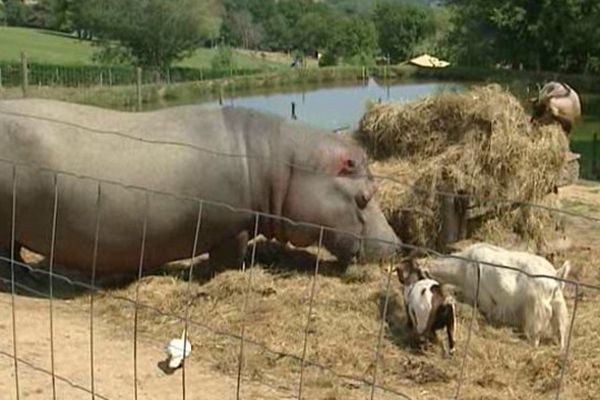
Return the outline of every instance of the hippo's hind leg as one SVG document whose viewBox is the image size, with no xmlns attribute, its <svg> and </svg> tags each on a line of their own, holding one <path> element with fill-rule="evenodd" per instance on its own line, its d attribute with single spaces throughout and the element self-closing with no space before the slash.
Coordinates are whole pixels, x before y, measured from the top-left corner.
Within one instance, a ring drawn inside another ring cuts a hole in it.
<svg viewBox="0 0 600 400">
<path fill-rule="evenodd" d="M 226 238 L 209 251 L 209 263 L 211 267 L 217 271 L 221 271 L 230 268 L 240 269 L 244 260 L 249 239 L 249 235 L 247 231 L 243 231 L 235 236 Z"/>
</svg>

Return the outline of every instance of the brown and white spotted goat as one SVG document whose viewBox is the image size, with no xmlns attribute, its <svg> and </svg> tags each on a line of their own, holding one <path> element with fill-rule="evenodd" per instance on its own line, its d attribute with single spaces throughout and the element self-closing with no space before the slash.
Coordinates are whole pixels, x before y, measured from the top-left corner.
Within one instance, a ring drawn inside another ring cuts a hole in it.
<svg viewBox="0 0 600 400">
<path fill-rule="evenodd" d="M 545 84 L 539 92 L 537 97 L 529 99 L 533 106 L 533 114 L 530 122 L 546 124 L 556 122 L 560 124 L 567 136 L 569 136 L 573 128 L 574 123 L 581 117 L 581 104 L 579 94 L 571 87 L 567 83 L 551 81 Z"/>
<path fill-rule="evenodd" d="M 438 343 L 437 330 L 446 329 L 448 340 L 448 352 L 451 356 L 454 352 L 455 346 L 456 312 L 454 299 L 450 296 L 444 296 L 440 283 L 430 278 L 427 273 L 415 265 L 411 257 L 400 267 L 396 269 L 399 281 L 404 286 L 404 300 L 408 326 L 412 333 L 421 342 L 428 340 L 434 343 Z"/>
</svg>

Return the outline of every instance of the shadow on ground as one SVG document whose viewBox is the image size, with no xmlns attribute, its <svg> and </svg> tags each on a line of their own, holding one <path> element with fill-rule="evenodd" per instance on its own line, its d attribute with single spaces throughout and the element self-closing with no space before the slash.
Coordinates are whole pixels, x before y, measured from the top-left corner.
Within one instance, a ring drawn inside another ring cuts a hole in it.
<svg viewBox="0 0 600 400">
<path fill-rule="evenodd" d="M 137 272 L 107 277 L 98 277 L 94 283 L 91 277 L 69 271 L 59 266 L 53 266 L 53 274 L 50 274 L 48 261 L 41 257 L 35 257 L 34 261 L 17 262 L 13 264 L 6 262 L 0 262 L 0 292 L 10 293 L 14 290 L 16 294 L 30 297 L 49 298 L 52 291 L 52 297 L 58 299 L 69 299 L 88 294 L 94 287 L 100 290 L 113 290 L 127 287 L 137 279 Z M 261 241 L 256 243 L 255 256 L 255 264 L 262 266 L 267 272 L 284 278 L 298 274 L 314 274 L 317 263 L 317 254 L 308 250 L 292 248 L 275 242 Z M 156 270 L 144 274 L 144 277 L 151 276 L 170 276 L 187 281 L 192 271 L 194 281 L 200 284 L 207 283 L 219 274 L 235 268 L 216 268 L 212 266 L 206 256 L 200 256 L 195 259 L 191 270 L 189 260 L 171 263 Z M 325 256 L 319 262 L 319 275 L 334 277 L 343 277 L 346 268 L 340 266 L 334 258 Z M 245 263 L 248 267 L 252 264 L 253 244 L 249 244 Z"/>
</svg>

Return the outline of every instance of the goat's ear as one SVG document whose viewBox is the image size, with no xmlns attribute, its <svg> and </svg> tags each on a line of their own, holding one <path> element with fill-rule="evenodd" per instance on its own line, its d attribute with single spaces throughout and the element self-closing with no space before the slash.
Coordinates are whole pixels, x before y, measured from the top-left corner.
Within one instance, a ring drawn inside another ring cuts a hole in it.
<svg viewBox="0 0 600 400">
<path fill-rule="evenodd" d="M 455 291 L 453 287 L 451 285 L 445 284 L 441 284 L 441 291 L 443 295 L 444 299 L 451 300 L 453 303 L 453 296 L 455 295 Z"/>
<path fill-rule="evenodd" d="M 431 289 L 432 293 L 437 294 L 441 297 L 443 298 L 444 297 L 443 295 L 442 288 L 440 284 L 436 284 L 432 285 L 430 289 Z"/>
<path fill-rule="evenodd" d="M 404 268 L 399 266 L 395 268 L 394 269 L 397 275 L 399 282 L 403 285 L 405 285 Z"/>
<path fill-rule="evenodd" d="M 418 267 L 416 269 L 418 273 L 419 279 L 429 279 L 433 280 L 433 279 L 430 274 L 430 273 L 426 268 Z"/>
</svg>

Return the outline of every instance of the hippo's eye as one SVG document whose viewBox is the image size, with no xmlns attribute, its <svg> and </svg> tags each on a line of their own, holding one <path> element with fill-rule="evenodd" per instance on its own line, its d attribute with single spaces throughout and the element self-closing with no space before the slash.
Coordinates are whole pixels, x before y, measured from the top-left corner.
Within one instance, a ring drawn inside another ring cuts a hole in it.
<svg viewBox="0 0 600 400">
<path fill-rule="evenodd" d="M 346 164 L 348 168 L 353 169 L 356 167 L 356 162 L 354 160 L 350 159 L 348 159 Z"/>
</svg>

